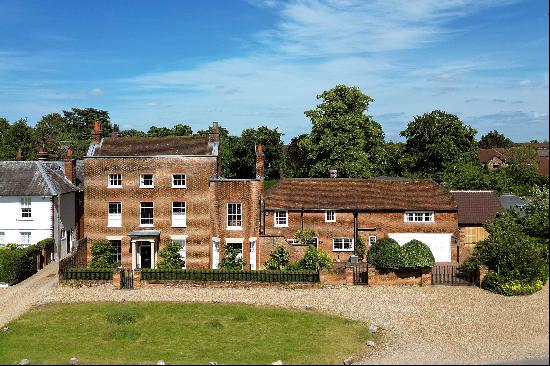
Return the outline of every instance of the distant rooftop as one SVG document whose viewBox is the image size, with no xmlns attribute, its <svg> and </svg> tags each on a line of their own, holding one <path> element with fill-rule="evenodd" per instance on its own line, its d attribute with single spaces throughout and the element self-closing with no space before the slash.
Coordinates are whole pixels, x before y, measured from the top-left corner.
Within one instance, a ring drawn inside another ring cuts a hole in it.
<svg viewBox="0 0 550 366">
<path fill-rule="evenodd" d="M 169 155 L 213 155 L 213 144 L 209 143 L 209 136 L 167 136 L 165 137 L 105 137 L 100 144 L 96 145 L 92 156 L 102 157 L 109 156 L 146 156 Z"/>
</svg>

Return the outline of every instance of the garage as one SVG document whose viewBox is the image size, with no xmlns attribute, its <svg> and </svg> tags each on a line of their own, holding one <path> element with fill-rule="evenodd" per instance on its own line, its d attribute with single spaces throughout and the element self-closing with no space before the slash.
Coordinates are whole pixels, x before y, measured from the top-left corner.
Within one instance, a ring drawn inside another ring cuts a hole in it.
<svg viewBox="0 0 550 366">
<path fill-rule="evenodd" d="M 452 233 L 389 233 L 388 236 L 397 241 L 399 245 L 403 245 L 409 241 L 415 239 L 425 243 L 431 250 L 434 256 L 436 262 L 451 262 L 451 241 Z"/>
</svg>

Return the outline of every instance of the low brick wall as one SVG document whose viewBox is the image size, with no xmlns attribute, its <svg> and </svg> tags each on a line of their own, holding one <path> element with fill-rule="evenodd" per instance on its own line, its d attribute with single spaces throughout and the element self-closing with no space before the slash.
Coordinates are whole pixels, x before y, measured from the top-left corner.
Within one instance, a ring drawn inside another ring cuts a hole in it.
<svg viewBox="0 0 550 366">
<path fill-rule="evenodd" d="M 108 284 L 112 284 L 112 280 L 62 280 L 64 281 L 59 281 L 59 285 L 61 286 L 68 287 L 90 287 L 103 285 Z"/>
<path fill-rule="evenodd" d="M 368 285 L 410 285 L 431 286 L 431 268 L 411 269 L 404 269 L 394 270 L 380 269 L 368 266 Z"/>
<path fill-rule="evenodd" d="M 199 281 L 201 282 L 193 281 L 153 281 L 143 280 L 139 281 L 139 286 L 135 276 L 134 279 L 134 288 L 168 287 L 186 287 L 191 286 L 195 287 L 222 288 L 283 288 L 301 289 L 316 288 L 320 287 L 320 283 L 293 283 L 261 282 L 231 281 Z"/>
<path fill-rule="evenodd" d="M 348 285 L 353 285 L 353 267 L 344 265 L 346 263 L 335 263 L 333 267 L 329 269 L 322 269 L 319 274 L 321 284 L 334 285 L 339 285 L 343 284 Z"/>
</svg>

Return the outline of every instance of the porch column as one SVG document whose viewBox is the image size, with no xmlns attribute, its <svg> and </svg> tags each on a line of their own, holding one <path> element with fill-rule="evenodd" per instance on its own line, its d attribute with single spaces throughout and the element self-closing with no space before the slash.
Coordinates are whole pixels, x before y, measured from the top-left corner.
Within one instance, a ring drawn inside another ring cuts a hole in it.
<svg viewBox="0 0 550 366">
<path fill-rule="evenodd" d="M 133 239 L 131 242 L 132 248 L 132 270 L 135 269 L 136 269 L 136 243 Z"/>
<path fill-rule="evenodd" d="M 155 268 L 155 241 L 154 239 L 150 241 L 151 249 L 150 256 L 151 254 L 151 267 L 152 269 Z"/>
</svg>

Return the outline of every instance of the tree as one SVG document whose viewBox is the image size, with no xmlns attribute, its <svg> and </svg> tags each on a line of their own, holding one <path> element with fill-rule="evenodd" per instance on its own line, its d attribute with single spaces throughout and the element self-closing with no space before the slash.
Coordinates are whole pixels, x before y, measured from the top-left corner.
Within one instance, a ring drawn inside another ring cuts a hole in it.
<svg viewBox="0 0 550 366">
<path fill-rule="evenodd" d="M 491 185 L 487 171 L 478 163 L 458 161 L 449 166 L 442 172 L 438 174 L 436 180 L 440 182 L 445 188 L 455 190 L 475 190 L 496 189 L 497 185 Z"/>
<path fill-rule="evenodd" d="M 483 149 L 498 148 L 508 148 L 513 146 L 513 141 L 501 134 L 495 130 L 494 130 L 487 133 L 486 135 L 482 136 L 479 142 L 479 147 Z"/>
<path fill-rule="evenodd" d="M 265 157 L 265 180 L 276 179 L 279 177 L 279 171 L 282 167 L 284 162 L 284 146 L 281 140 L 282 135 L 277 128 L 271 129 L 266 126 L 261 126 L 255 129 L 246 129 L 241 132 L 240 143 L 234 153 L 239 157 L 238 161 L 242 164 L 237 175 L 240 178 L 251 178 L 256 176 L 255 172 L 256 164 L 256 148 L 259 144 L 263 144 L 263 150 Z"/>
<path fill-rule="evenodd" d="M 120 136 L 123 137 L 144 137 L 148 135 L 144 132 L 136 129 L 130 129 L 128 130 L 124 130 L 120 132 Z"/>
<path fill-rule="evenodd" d="M 242 252 L 238 249 L 226 244 L 224 247 L 224 256 L 220 262 L 220 268 L 223 270 L 242 270 L 246 264 L 242 257 Z"/>
<path fill-rule="evenodd" d="M 9 122 L 6 118 L 0 117 L 0 160 L 9 160 L 9 154 L 8 149 L 6 143 L 10 127 L 10 123 Z"/>
<path fill-rule="evenodd" d="M 282 245 L 278 245 L 270 254 L 270 258 L 265 264 L 268 269 L 273 270 L 280 270 L 288 265 L 290 256 L 290 254 L 286 248 Z"/>
<path fill-rule="evenodd" d="M 546 251 L 546 260 L 548 264 L 549 236 L 549 189 L 547 185 L 546 187 L 534 187 L 530 190 L 529 195 L 526 199 L 527 203 L 525 209 L 526 216 L 522 220 L 522 226 L 527 234 L 538 239 Z"/>
<path fill-rule="evenodd" d="M 301 142 L 303 140 L 307 137 L 307 134 L 303 134 L 299 136 L 292 138 L 290 144 L 285 146 L 285 152 L 284 175 L 288 177 L 299 178 L 308 177 L 309 168 L 307 156 L 307 152 L 302 145 Z"/>
<path fill-rule="evenodd" d="M 109 240 L 100 240 L 92 243 L 91 250 L 92 258 L 89 264 L 89 268 L 100 269 L 111 269 L 116 267 L 116 263 L 113 255 L 115 251 L 115 248 Z"/>
<path fill-rule="evenodd" d="M 40 121 L 36 124 L 35 129 L 37 140 L 39 144 L 44 144 L 48 152 L 50 160 L 59 160 L 63 159 L 70 144 L 75 138 L 69 130 L 69 127 L 65 118 L 58 113 L 51 113 L 42 117 Z"/>
<path fill-rule="evenodd" d="M 35 133 L 33 128 L 27 125 L 27 121 L 24 119 L 20 119 L 11 125 L 5 134 L 4 139 L 4 146 L 3 151 L 4 159 L 9 160 L 16 160 L 18 149 L 21 148 L 23 153 L 23 160 L 35 160 L 37 156 L 38 143 L 37 142 Z"/>
<path fill-rule="evenodd" d="M 70 136 L 70 140 L 68 144 L 72 149 L 76 158 L 79 159 L 85 156 L 91 141 L 91 132 L 96 121 L 100 123 L 104 136 L 108 136 L 112 131 L 112 126 L 110 120 L 109 114 L 107 111 L 90 108 L 73 108 L 69 111 L 63 111 L 63 116 L 67 124 L 68 132 Z"/>
<path fill-rule="evenodd" d="M 377 174 L 380 163 L 384 158 L 384 137 L 381 126 L 365 113 L 373 99 L 361 92 L 359 88 L 342 85 L 338 85 L 316 97 L 323 101 L 314 109 L 303 112 L 312 120 L 312 130 L 308 136 L 300 141 L 300 145 L 307 153 L 310 177 L 327 177 L 329 168 L 334 165 L 338 170 L 338 174 L 343 177 L 360 177 L 367 178 Z"/>
<path fill-rule="evenodd" d="M 436 110 L 416 117 L 409 123 L 407 128 L 400 135 L 406 138 L 405 153 L 412 158 L 414 171 L 419 172 L 428 176 L 435 173 L 441 172 L 450 165 L 458 161 L 471 162 L 477 162 L 477 143 L 475 139 L 476 130 L 470 126 L 466 125 L 455 115 L 440 110 Z"/>
<path fill-rule="evenodd" d="M 193 134 L 192 128 L 190 126 L 182 124 L 177 124 L 172 128 L 151 126 L 146 134 L 149 136 L 157 137 L 172 136 L 189 136 Z"/>
<path fill-rule="evenodd" d="M 164 245 L 163 249 L 160 251 L 159 255 L 161 259 L 158 263 L 157 267 L 160 269 L 182 269 L 184 264 L 180 254 L 182 247 L 182 243 L 171 242 Z"/>
</svg>

